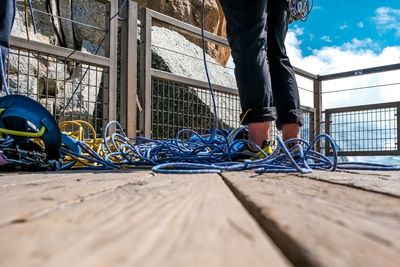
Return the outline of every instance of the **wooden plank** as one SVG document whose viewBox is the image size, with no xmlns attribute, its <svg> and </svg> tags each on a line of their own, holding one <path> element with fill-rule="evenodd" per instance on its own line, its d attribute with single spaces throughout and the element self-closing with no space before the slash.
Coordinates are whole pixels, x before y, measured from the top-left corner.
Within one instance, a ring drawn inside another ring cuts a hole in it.
<svg viewBox="0 0 400 267">
<path fill-rule="evenodd" d="M 188 86 L 192 86 L 198 88 L 205 89 L 209 90 L 209 86 L 208 82 L 198 80 L 186 77 L 181 76 L 171 73 L 154 69 L 151 69 L 151 75 L 152 77 L 171 81 L 176 82 L 187 85 Z M 226 93 L 237 95 L 239 94 L 237 89 L 235 88 L 231 88 L 220 85 L 214 84 L 212 84 L 213 90 Z"/>
<path fill-rule="evenodd" d="M 140 20 L 142 25 L 140 33 L 141 37 L 139 65 L 140 82 L 141 100 L 143 106 L 144 112 L 141 113 L 140 126 L 142 131 L 142 135 L 147 138 L 151 138 L 152 132 L 152 103 L 151 99 L 152 95 L 151 67 L 151 34 L 152 20 L 150 10 L 146 8 L 142 8 L 140 12 Z"/>
<path fill-rule="evenodd" d="M 137 3 L 130 0 L 127 3 L 125 12 L 126 20 L 121 23 L 121 71 L 121 76 L 120 115 L 120 120 L 128 137 L 135 137 L 137 125 L 136 121 L 137 117 L 137 105 L 136 101 L 137 95 L 137 33 L 138 35 L 137 26 L 137 16 L 138 8 Z"/>
<path fill-rule="evenodd" d="M 223 173 L 224 178 L 227 183 L 264 229 L 292 262 L 297 266 L 400 266 L 400 202 L 399 198 L 374 193 L 325 182 L 283 174 L 253 175 L 253 178 L 248 178 L 242 173 Z"/>
<path fill-rule="evenodd" d="M 145 12 L 153 18 L 159 21 L 164 22 L 169 25 L 174 26 L 183 30 L 189 33 L 193 33 L 193 37 L 201 38 L 201 30 L 200 28 L 184 22 L 158 12 L 149 9 Z M 216 44 L 221 45 L 227 47 L 229 47 L 229 43 L 228 43 L 227 39 L 207 31 L 204 31 L 204 36 L 206 41 L 210 41 Z"/>
<path fill-rule="evenodd" d="M 62 171 L 64 172 L 56 172 L 34 173 L 17 173 L 13 172 L 5 173 L 0 173 L 0 187 L 14 186 L 22 184 L 25 184 L 34 182 L 38 183 L 39 182 L 45 182 L 50 181 L 56 179 L 61 179 L 69 177 L 76 177 L 76 174 L 75 174 L 71 172 L 66 172 Z"/>
<path fill-rule="evenodd" d="M 331 182 L 334 183 L 346 185 L 353 187 L 376 192 L 393 195 L 394 196 L 400 197 L 400 173 L 397 171 L 383 171 L 379 172 L 375 171 L 350 171 L 332 172 L 314 171 L 310 174 L 305 175 L 306 177 L 318 180 Z"/>
<path fill-rule="evenodd" d="M 0 194 L 1 198 L 0 205 L 0 226 L 8 224 L 12 222 L 19 222 L 27 220 L 31 217 L 34 217 L 41 213 L 50 211 L 69 204 L 85 200 L 85 198 L 128 184 L 134 181 L 138 181 L 138 178 L 133 176 L 131 172 L 125 173 L 113 173 L 109 172 L 101 173 L 83 173 L 75 172 L 73 175 L 69 174 L 59 174 L 58 176 L 53 172 L 54 179 L 50 179 L 49 175 L 45 174 L 25 175 L 21 177 L 20 184 L 12 184 L 12 179 L 3 176 L 1 180 L 10 180 L 9 186 L 4 185 L 0 187 Z M 142 180 L 151 175 L 151 172 L 141 172 Z"/>
<path fill-rule="evenodd" d="M 110 63 L 108 75 L 107 79 L 108 80 L 104 79 L 108 86 L 107 90 L 103 90 L 103 109 L 103 123 L 104 129 L 108 122 L 116 120 L 117 116 L 117 75 L 117 64 L 118 54 L 117 50 L 118 42 L 118 1 L 110 1 L 107 7 L 107 12 L 106 23 L 108 31 L 106 38 L 106 42 L 107 46 L 106 55 L 110 59 Z M 114 133 L 116 129 L 114 124 L 108 128 L 109 134 Z"/>
<path fill-rule="evenodd" d="M 158 175 L 151 177 L 141 178 L 140 173 L 136 173 L 137 182 L 130 183 L 103 194 L 45 215 L 25 223 L 11 224 L 0 228 L 0 266 L 234 266 L 286 266 L 290 265 L 233 195 L 218 175 L 214 174 L 196 175 Z"/>
<path fill-rule="evenodd" d="M 12 36 L 10 37 L 11 47 L 16 48 L 24 49 L 41 53 L 53 55 L 57 57 L 79 61 L 84 63 L 101 67 L 110 67 L 110 59 L 102 56 L 94 55 L 67 48 L 61 47 L 56 46 L 35 41 L 29 41 L 25 39 L 18 37 Z"/>
</svg>

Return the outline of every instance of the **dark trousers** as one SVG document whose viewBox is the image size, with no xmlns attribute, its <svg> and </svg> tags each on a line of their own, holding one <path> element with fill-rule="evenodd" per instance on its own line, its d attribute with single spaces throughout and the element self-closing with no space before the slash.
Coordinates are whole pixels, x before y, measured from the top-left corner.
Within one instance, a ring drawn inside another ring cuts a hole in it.
<svg viewBox="0 0 400 267">
<path fill-rule="evenodd" d="M 0 0 L 0 42 L 1 50 L 3 54 L 3 58 L 8 55 L 9 41 L 9 40 L 14 19 L 16 10 L 15 1 L 16 0 Z"/>
<path fill-rule="evenodd" d="M 16 10 L 16 4 L 15 0 L 0 0 L 0 52 L 2 55 L 3 64 L 5 64 L 5 60 L 8 54 L 9 48 L 9 41 L 12 28 Z M 1 91 L 3 85 L 1 81 L 1 76 L 0 78 L 0 89 Z"/>
<path fill-rule="evenodd" d="M 254 122 L 276 121 L 277 128 L 281 129 L 283 124 L 290 123 L 298 123 L 303 126 L 303 113 L 300 108 L 299 94 L 293 68 L 286 53 L 284 42 L 288 29 L 288 21 L 289 17 L 287 0 L 220 0 L 227 22 L 227 34 L 235 67 L 235 74 L 240 97 L 242 112 L 241 116 L 242 125 Z"/>
</svg>

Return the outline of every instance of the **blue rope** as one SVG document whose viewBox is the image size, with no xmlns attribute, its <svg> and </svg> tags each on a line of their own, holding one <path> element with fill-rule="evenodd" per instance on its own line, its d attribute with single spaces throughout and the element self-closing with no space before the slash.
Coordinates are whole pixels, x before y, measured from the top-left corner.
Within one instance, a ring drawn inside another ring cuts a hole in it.
<svg viewBox="0 0 400 267">
<path fill-rule="evenodd" d="M 35 18 L 32 6 L 31 0 L 28 0 L 29 9 L 32 21 L 34 31 L 35 35 L 37 33 L 37 29 L 36 25 Z"/>
</svg>

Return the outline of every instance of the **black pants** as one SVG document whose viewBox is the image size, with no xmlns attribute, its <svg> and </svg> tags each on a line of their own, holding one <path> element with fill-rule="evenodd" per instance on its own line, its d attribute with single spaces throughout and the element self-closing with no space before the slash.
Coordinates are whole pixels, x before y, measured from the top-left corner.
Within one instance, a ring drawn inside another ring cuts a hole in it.
<svg viewBox="0 0 400 267">
<path fill-rule="evenodd" d="M 290 123 L 298 123 L 303 126 L 303 113 L 300 108 L 299 94 L 293 68 L 286 53 L 284 42 L 288 29 L 288 5 L 287 0 L 220 0 L 227 22 L 227 34 L 235 66 L 235 74 L 240 97 L 242 112 L 240 116 L 243 124 L 276 120 L 277 129 L 281 129 L 283 124 Z"/>
<path fill-rule="evenodd" d="M 16 4 L 15 0 L 0 0 L 0 53 L 2 53 L 3 64 L 5 64 L 5 60 L 8 54 L 9 48 L 9 41 L 12 28 L 16 10 Z M 1 91 L 3 85 L 1 81 L 1 76 L 0 78 L 0 89 Z"/>
</svg>

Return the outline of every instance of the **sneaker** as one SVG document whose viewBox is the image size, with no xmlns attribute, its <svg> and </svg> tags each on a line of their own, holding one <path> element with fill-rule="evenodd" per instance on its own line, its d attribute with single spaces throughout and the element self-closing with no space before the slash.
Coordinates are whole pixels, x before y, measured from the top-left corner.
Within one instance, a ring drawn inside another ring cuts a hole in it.
<svg viewBox="0 0 400 267">
<path fill-rule="evenodd" d="M 241 147 L 232 155 L 231 156 L 232 161 L 244 161 L 245 159 L 252 160 L 262 159 L 266 157 L 265 156 L 261 151 L 257 150 L 253 150 L 248 143 L 243 143 Z M 265 139 L 261 147 L 261 148 L 265 154 L 269 155 L 273 153 L 272 152 L 271 141 Z"/>
</svg>

